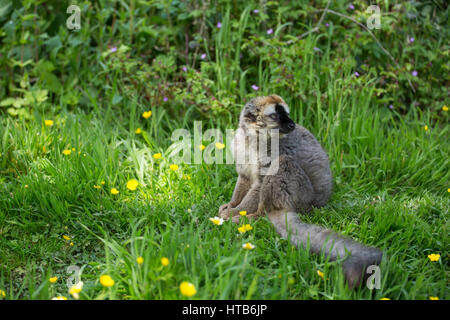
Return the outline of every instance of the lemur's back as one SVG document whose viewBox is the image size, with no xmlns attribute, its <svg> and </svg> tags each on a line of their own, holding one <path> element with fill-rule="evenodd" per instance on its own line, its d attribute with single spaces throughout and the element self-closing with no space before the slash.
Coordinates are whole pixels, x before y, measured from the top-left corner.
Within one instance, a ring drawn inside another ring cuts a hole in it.
<svg viewBox="0 0 450 320">
<path fill-rule="evenodd" d="M 315 137 L 305 128 L 296 124 L 296 128 L 288 134 L 284 135 L 280 138 L 280 143 L 279 147 L 280 151 L 280 155 L 288 155 L 293 157 L 298 160 L 302 168 L 309 178 L 313 186 L 316 196 L 314 203 L 314 206 L 319 207 L 325 205 L 331 195 L 332 187 L 332 176 L 327 155 Z"/>
</svg>

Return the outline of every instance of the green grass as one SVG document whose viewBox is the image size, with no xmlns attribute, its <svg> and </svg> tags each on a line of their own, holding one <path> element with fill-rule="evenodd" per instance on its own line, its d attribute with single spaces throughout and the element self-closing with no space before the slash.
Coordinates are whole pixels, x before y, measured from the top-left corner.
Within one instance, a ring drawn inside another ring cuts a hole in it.
<svg viewBox="0 0 450 320">
<path fill-rule="evenodd" d="M 137 10 L 128 9 L 125 2 L 101 2 L 93 7 L 85 0 L 83 29 L 78 33 L 69 33 L 63 26 L 49 27 L 44 19 L 31 24 L 30 16 L 0 38 L 12 53 L 1 54 L 6 79 L 0 94 L 29 99 L 16 116 L 0 108 L 0 291 L 0 299 L 48 299 L 61 295 L 71 298 L 66 282 L 74 276 L 66 270 L 70 265 L 79 267 L 84 285 L 80 299 L 183 299 L 178 286 L 185 280 L 194 284 L 198 292 L 191 299 L 428 299 L 432 296 L 448 300 L 448 255 L 450 156 L 448 113 L 442 110 L 446 90 L 432 87 L 442 76 L 422 77 L 426 70 L 439 74 L 446 50 L 436 51 L 432 68 L 421 66 L 418 79 L 412 78 L 422 105 L 419 109 L 406 81 L 410 75 L 414 54 L 422 57 L 433 42 L 408 44 L 410 53 L 403 55 L 398 39 L 390 38 L 403 70 L 382 69 L 380 54 L 363 66 L 355 55 L 379 51 L 372 39 L 356 27 L 340 25 L 341 21 L 327 17 L 331 27 L 289 44 L 285 41 L 310 29 L 317 21 L 309 20 L 299 25 L 299 17 L 315 9 L 303 4 L 270 7 L 277 23 L 258 17 L 245 2 L 231 8 L 224 2 L 191 19 L 209 30 L 185 57 L 184 29 L 192 33 L 193 21 L 174 18 L 186 9 L 182 5 L 135 3 Z M 326 206 L 302 217 L 305 221 L 331 228 L 365 244 L 381 248 L 385 254 L 381 267 L 381 289 L 370 290 L 364 286 L 352 291 L 346 287 L 340 265 L 291 246 L 286 239 L 280 238 L 266 217 L 252 223 L 253 230 L 241 235 L 230 221 L 218 227 L 208 220 L 218 213 L 218 207 L 230 199 L 237 176 L 233 164 L 181 164 L 177 171 L 171 171 L 172 132 L 182 127 L 192 133 L 194 120 L 203 120 L 203 133 L 209 128 L 236 128 L 240 108 L 250 97 L 278 93 L 289 103 L 293 119 L 311 131 L 328 152 L 334 179 L 334 194 Z M 35 62 L 32 53 L 26 65 L 18 67 L 20 49 L 45 56 Z M 23 1 L 19 17 L 35 10 L 53 10 Z M 25 29 L 41 51 L 25 42 L 21 48 L 16 41 Z M 112 288 L 103 288 L 98 279 L 106 273 L 116 281 Z M 36 102 L 25 94 L 46 91 L 46 101 Z M 137 179 L 140 185 L 134 192 L 126 189 L 129 179 Z M 113 45 L 119 47 L 115 55 L 101 56 Z M 393 18 L 403 19 L 402 7 L 394 9 Z M 245 252 L 241 246 L 249 241 L 257 248 Z M 436 263 L 426 257 L 435 252 L 442 256 Z M 50 40 L 40 34 L 39 26 L 50 33 Z M 150 109 L 153 115 L 147 120 L 140 115 Z M 45 118 L 54 120 L 52 128 L 44 125 Z M 171 264 L 162 267 L 161 257 L 167 257 Z M 175 12 L 168 23 L 164 15 L 169 11 Z M 273 36 L 267 37 L 266 28 L 273 26 Z M 207 54 L 205 61 L 198 61 L 201 51 Z M 261 87 L 257 93 L 251 89 L 252 83 Z M 48 281 L 53 275 L 59 278 L 53 285 Z M 163 159 L 153 159 L 154 153 L 162 153 Z M 390 78 L 389 86 L 384 87 L 386 73 Z M 219 19 L 223 23 L 220 30 L 214 26 Z M 130 50 L 121 52 L 121 44 L 129 46 Z M 138 256 L 145 260 L 140 266 L 135 260 Z M 112 195 L 110 189 L 117 188 L 120 194 Z M 62 150 L 75 148 L 68 156 Z M 393 111 L 386 108 L 389 103 L 395 104 Z M 317 270 L 324 272 L 324 280 L 318 276 Z M 392 36 L 407 37 L 394 31 Z M 402 31 L 414 22 L 407 21 Z M 53 5 L 64 12 L 57 1 Z M 188 72 L 179 71 L 188 64 Z M 361 76 L 353 76 L 357 67 Z M 198 40 L 198 32 L 190 38 Z"/>
<path fill-rule="evenodd" d="M 384 297 L 395 299 L 427 299 L 430 295 L 448 299 L 446 259 L 448 244 L 449 171 L 448 154 L 448 126 L 434 125 L 426 132 L 423 127 L 429 121 L 429 115 L 410 114 L 398 121 L 395 113 L 384 112 L 371 107 L 369 89 L 342 99 L 338 90 L 330 89 L 332 102 L 329 108 L 319 105 L 313 108 L 292 104 L 293 116 L 316 134 L 329 152 L 335 184 L 333 197 L 327 206 L 303 217 L 307 221 L 332 228 L 364 243 L 382 248 L 386 255 L 382 265 L 382 288 L 372 291 L 364 287 L 353 291 L 346 288 L 338 265 L 294 248 L 278 236 L 266 218 L 254 223 L 254 229 L 243 235 L 238 234 L 236 225 L 227 222 L 220 226 L 213 225 L 208 218 L 216 215 L 218 206 L 230 198 L 236 177 L 233 165 L 184 164 L 176 172 L 169 169 L 170 160 L 165 157 L 172 132 L 158 129 L 168 114 L 154 107 L 152 117 L 146 120 L 140 116 L 145 106 L 134 106 L 129 114 L 117 117 L 112 109 L 87 115 L 80 112 L 63 111 L 56 116 L 37 109 L 32 121 L 3 118 L 0 125 L 2 178 L 0 204 L 0 256 L 1 266 L 0 286 L 7 294 L 6 298 L 50 298 L 59 294 L 67 295 L 66 279 L 71 275 L 65 271 L 69 265 L 80 266 L 85 285 L 81 298 L 160 299 L 181 299 L 178 286 L 184 280 L 194 283 L 198 292 L 194 297 L 202 299 L 376 299 Z M 103 289 L 98 280 L 101 274 L 110 274 L 117 283 L 110 289 Z M 135 178 L 141 183 L 136 191 L 126 190 L 126 181 Z M 244 251 L 241 247 L 247 240 L 257 245 L 253 251 Z M 428 261 L 427 254 L 441 253 L 439 262 Z M 43 119 L 53 119 L 56 123 L 50 128 L 43 124 Z M 170 266 L 162 267 L 160 257 L 169 257 Z M 55 275 L 59 277 L 57 284 L 48 284 L 48 278 Z M 76 149 L 68 157 L 61 153 L 67 147 Z M 316 270 L 325 271 L 326 281 L 318 277 Z M 162 151 L 163 159 L 155 160 L 151 155 Z M 114 186 L 121 192 L 115 196 L 109 192 Z M 136 263 L 138 255 L 146 261 L 141 266 Z M 133 132 L 140 126 L 144 132 L 139 136 Z M 63 239 L 62 235 L 69 235 L 74 245 Z M 173 119 L 174 128 L 181 124 Z"/>
</svg>

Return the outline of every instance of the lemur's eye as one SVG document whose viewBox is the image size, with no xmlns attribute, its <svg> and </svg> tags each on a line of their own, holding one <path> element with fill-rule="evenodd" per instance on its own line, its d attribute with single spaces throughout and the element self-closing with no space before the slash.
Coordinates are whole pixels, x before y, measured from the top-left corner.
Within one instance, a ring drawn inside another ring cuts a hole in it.
<svg viewBox="0 0 450 320">
<path fill-rule="evenodd" d="M 277 120 L 278 118 L 278 114 L 274 113 L 272 114 L 270 114 L 269 117 L 270 118 L 273 120 Z"/>
</svg>

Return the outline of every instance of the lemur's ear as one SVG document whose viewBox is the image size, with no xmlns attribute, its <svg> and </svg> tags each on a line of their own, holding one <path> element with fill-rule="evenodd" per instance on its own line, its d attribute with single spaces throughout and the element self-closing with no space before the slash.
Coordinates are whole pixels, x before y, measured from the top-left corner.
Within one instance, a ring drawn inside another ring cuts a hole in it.
<svg viewBox="0 0 450 320">
<path fill-rule="evenodd" d="M 256 122 L 256 116 L 252 113 L 248 111 L 248 112 L 245 113 L 244 116 L 245 119 L 250 122 Z"/>
</svg>

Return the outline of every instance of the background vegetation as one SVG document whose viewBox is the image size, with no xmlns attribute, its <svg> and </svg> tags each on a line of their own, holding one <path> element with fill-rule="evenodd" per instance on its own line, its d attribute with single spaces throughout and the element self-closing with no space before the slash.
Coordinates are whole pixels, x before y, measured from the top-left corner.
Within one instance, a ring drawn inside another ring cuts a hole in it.
<svg viewBox="0 0 450 320">
<path fill-rule="evenodd" d="M 77 1 L 81 9 L 81 30 L 69 30 L 66 26 L 68 1 L 0 1 L 0 291 L 0 299 L 46 299 L 61 295 L 74 298 L 67 293 L 68 265 L 82 267 L 80 298 L 153 299 L 182 299 L 179 286 L 182 281 L 192 282 L 198 292 L 191 298 L 212 299 L 408 299 L 449 298 L 448 288 L 449 128 L 448 123 L 449 45 L 448 6 L 445 1 L 372 1 L 381 8 L 381 30 L 371 30 L 376 39 L 363 27 L 368 17 L 366 1 L 165 1 Z M 381 290 L 370 290 L 365 287 L 352 291 L 345 287 L 339 265 L 295 249 L 284 239 L 279 238 L 266 218 L 252 224 L 253 230 L 241 235 L 230 222 L 217 227 L 207 219 L 216 215 L 219 206 L 230 198 L 236 177 L 233 165 L 179 164 L 178 170 L 170 170 L 171 133 L 178 128 L 192 129 L 194 120 L 202 120 L 204 128 L 235 128 L 241 106 L 252 96 L 277 93 L 288 102 L 294 119 L 314 133 L 329 153 L 336 188 L 330 204 L 304 217 L 306 221 L 323 225 L 384 250 Z M 99 276 L 108 274 L 116 283 L 107 289 L 99 283 Z M 131 191 L 125 187 L 130 178 L 140 181 L 137 190 Z M 257 246 L 253 251 L 243 251 L 242 243 L 249 241 Z M 437 263 L 429 260 L 427 256 L 433 253 L 442 255 Z M 170 265 L 163 266 L 159 259 L 167 256 Z M 142 117 L 143 111 L 153 111 L 148 120 Z M 318 276 L 317 270 L 324 272 L 324 279 Z M 48 280 L 57 275 L 56 284 Z M 110 194 L 115 187 L 120 194 Z"/>
</svg>

